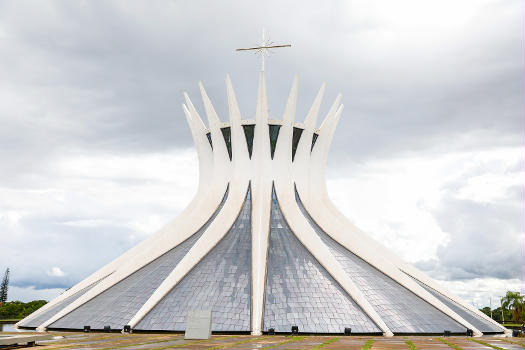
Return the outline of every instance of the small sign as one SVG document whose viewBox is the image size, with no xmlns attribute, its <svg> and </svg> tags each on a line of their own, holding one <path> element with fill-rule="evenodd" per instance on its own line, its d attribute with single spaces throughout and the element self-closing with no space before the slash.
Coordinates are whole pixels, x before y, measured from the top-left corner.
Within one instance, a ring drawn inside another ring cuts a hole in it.
<svg viewBox="0 0 525 350">
<path fill-rule="evenodd" d="M 188 311 L 186 331 L 185 332 L 185 339 L 210 339 L 211 335 L 212 315 L 212 310 L 191 310 Z"/>
</svg>

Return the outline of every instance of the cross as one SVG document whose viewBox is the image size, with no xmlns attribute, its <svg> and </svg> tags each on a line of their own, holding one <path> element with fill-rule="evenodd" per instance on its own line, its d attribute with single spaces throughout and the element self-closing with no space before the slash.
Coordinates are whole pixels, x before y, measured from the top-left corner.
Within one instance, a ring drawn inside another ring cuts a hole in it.
<svg viewBox="0 0 525 350">
<path fill-rule="evenodd" d="M 262 34 L 262 40 L 259 45 L 258 47 L 244 48 L 240 48 L 235 50 L 238 51 L 257 51 L 254 53 L 262 55 L 261 56 L 261 71 L 264 71 L 265 67 L 265 56 L 269 55 L 270 51 L 268 50 L 276 48 L 292 47 L 291 46 L 290 44 L 282 45 L 273 45 L 273 42 L 268 38 L 266 38 L 266 33 L 263 27 Z"/>
</svg>

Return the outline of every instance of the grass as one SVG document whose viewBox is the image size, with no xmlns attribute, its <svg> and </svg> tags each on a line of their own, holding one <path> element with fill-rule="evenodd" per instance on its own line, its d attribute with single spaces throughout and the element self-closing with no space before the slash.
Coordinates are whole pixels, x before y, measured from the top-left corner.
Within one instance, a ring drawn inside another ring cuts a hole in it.
<svg viewBox="0 0 525 350">
<path fill-rule="evenodd" d="M 485 342 L 475 339 L 468 339 L 472 341 L 486 346 L 489 347 L 493 348 L 497 350 L 506 350 L 502 348 Z"/>
<path fill-rule="evenodd" d="M 409 340 L 405 340 L 405 343 L 408 345 L 410 350 L 418 350 L 418 349 L 413 342 Z"/>
<path fill-rule="evenodd" d="M 374 339 L 369 339 L 363 346 L 361 350 L 370 350 L 374 342 Z"/>
<path fill-rule="evenodd" d="M 456 350 L 463 350 L 463 349 L 457 346 L 456 345 L 449 342 L 448 342 L 442 338 L 436 338 L 440 341 L 452 348 Z"/>
<path fill-rule="evenodd" d="M 332 338 L 327 341 L 316 346 L 311 349 L 311 350 L 315 350 L 323 348 L 323 347 L 339 340 L 341 338 L 336 337 L 334 338 Z"/>
<path fill-rule="evenodd" d="M 0 323 L 3 322 L 17 322 L 21 320 L 22 319 L 0 319 Z"/>
</svg>

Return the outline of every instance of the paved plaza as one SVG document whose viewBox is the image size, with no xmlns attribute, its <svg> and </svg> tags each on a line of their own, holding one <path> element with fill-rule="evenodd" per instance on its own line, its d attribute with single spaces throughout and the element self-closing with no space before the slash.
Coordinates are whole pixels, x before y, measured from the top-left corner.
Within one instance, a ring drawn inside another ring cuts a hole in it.
<svg viewBox="0 0 525 350">
<path fill-rule="evenodd" d="M 287 349 L 302 350 L 316 349 L 331 350 L 356 350 L 367 349 L 371 350 L 404 349 L 408 350 L 461 349 L 465 350 L 484 349 L 496 349 L 521 350 L 525 349 L 525 338 L 512 338 L 484 337 L 480 338 L 450 337 L 445 338 L 439 337 L 422 336 L 394 337 L 389 338 L 381 337 L 339 336 L 266 336 L 232 335 L 214 335 L 210 340 L 184 340 L 183 334 L 147 334 L 93 333 L 49 332 L 56 339 L 38 342 L 37 349 L 42 350 L 77 349 L 110 350 L 108 349 L 133 350 L 145 349 L 150 350 L 166 350 L 170 349 L 185 350 L 204 350 L 221 349 L 244 350 L 266 349 L 281 350 Z M 7 347 L 1 349 L 16 349 L 21 347 Z"/>
</svg>

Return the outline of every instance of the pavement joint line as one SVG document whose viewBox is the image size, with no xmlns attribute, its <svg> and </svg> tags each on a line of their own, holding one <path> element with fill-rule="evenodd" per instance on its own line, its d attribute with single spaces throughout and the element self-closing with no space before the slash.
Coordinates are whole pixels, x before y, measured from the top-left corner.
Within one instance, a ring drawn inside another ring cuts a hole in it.
<svg viewBox="0 0 525 350">
<path fill-rule="evenodd" d="M 70 344 L 68 345 L 55 347 L 46 349 L 46 350 L 50 350 L 69 349 L 78 346 L 84 342 L 82 341 L 83 340 L 88 341 L 96 341 L 95 339 L 91 340 L 92 339 L 83 339 L 81 340 L 73 341 L 71 341 L 67 343 L 60 342 L 57 344 L 57 343 L 51 343 L 48 345 L 52 345 L 56 344 L 58 345 L 65 344 Z M 98 340 L 102 340 L 107 339 L 112 337 L 108 337 L 106 338 L 98 338 Z"/>
<path fill-rule="evenodd" d="M 220 345 L 215 346 L 207 349 L 208 350 L 221 349 L 233 346 L 240 344 L 246 343 L 259 340 L 262 339 L 264 339 L 264 337 L 259 337 L 257 338 L 249 339 L 236 342 L 230 344 Z"/>
<path fill-rule="evenodd" d="M 502 348 L 485 342 L 479 340 L 473 339 L 469 339 L 469 340 L 486 346 L 499 350 L 506 350 Z"/>
<path fill-rule="evenodd" d="M 272 348 L 286 344 L 291 343 L 302 340 L 303 340 L 307 337 L 301 336 L 303 337 L 295 336 L 293 337 L 291 337 L 291 339 L 279 343 L 273 344 L 267 347 L 261 348 L 262 349 L 268 349 Z"/>
<path fill-rule="evenodd" d="M 167 349 L 176 348 L 184 346 L 190 345 L 207 342 L 218 339 L 216 338 L 214 339 L 212 338 L 208 339 L 200 340 L 197 341 L 180 344 L 176 344 L 168 346 L 162 347 L 158 347 L 147 349 L 150 350 L 160 350 Z M 220 339 L 224 339 L 237 338 L 240 336 L 231 336 L 227 337 L 219 338 Z M 96 349 L 99 350 L 107 350 L 105 349 Z M 109 349 L 114 349 L 112 348 L 106 348 Z"/>
<path fill-rule="evenodd" d="M 71 344 L 70 345 L 62 346 L 51 348 L 45 349 L 47 350 L 51 350 L 68 349 L 72 348 L 77 347 L 80 345 L 82 345 L 83 341 L 78 341 L 72 340 L 67 344 Z M 101 337 L 90 339 L 83 339 L 83 340 L 91 342 L 92 341 L 108 339 L 112 338 L 114 337 L 109 336 L 105 336 L 107 337 Z M 129 344 L 115 347 L 103 348 L 97 350 L 119 348 L 125 346 L 131 346 Z M 138 345 L 143 345 L 141 344 L 135 344 Z M 86 345 L 90 345 L 88 344 L 83 344 Z M 147 343 L 148 342 L 144 343 L 147 344 Z M 49 344 L 52 345 L 54 344 Z"/>
<path fill-rule="evenodd" d="M 315 350 L 323 348 L 323 347 L 339 340 L 340 338 L 338 337 L 334 337 L 336 338 L 332 338 L 327 341 L 320 344 L 311 348 L 311 350 Z"/>
<path fill-rule="evenodd" d="M 519 345 L 523 347 L 524 348 L 525 348 L 525 344 L 518 342 L 510 340 L 505 339 L 501 339 L 502 341 L 510 343 Z"/>
<path fill-rule="evenodd" d="M 90 337 L 79 339 L 67 338 L 67 336 L 64 336 L 64 339 L 58 339 L 57 338 L 56 343 L 61 344 L 67 344 L 76 343 L 80 341 L 78 340 L 85 340 L 92 341 L 101 340 L 105 339 L 112 338 L 112 336 L 105 336 L 89 338 Z"/>
<path fill-rule="evenodd" d="M 104 350 L 115 349 L 132 346 L 138 346 L 143 345 L 160 343 L 178 340 L 184 339 L 185 338 L 177 337 L 176 338 L 172 338 L 168 339 L 151 341 L 144 342 L 132 344 L 125 344 L 114 346 L 97 349 L 98 350 Z"/>
<path fill-rule="evenodd" d="M 463 350 L 463 349 L 452 343 L 448 342 L 442 338 L 438 337 L 437 339 L 450 347 L 456 350 Z"/>
<path fill-rule="evenodd" d="M 371 339 L 367 340 L 365 344 L 363 346 L 361 350 L 369 350 L 371 349 L 373 344 L 375 340 L 376 339 Z"/>
<path fill-rule="evenodd" d="M 52 340 L 46 344 L 42 344 L 46 350 L 79 349 L 90 345 L 94 345 L 97 350 L 123 349 L 128 347 L 145 346 L 144 350 L 160 350 L 175 349 L 188 346 L 192 347 L 197 344 L 199 348 L 209 350 L 229 349 L 241 344 L 251 343 L 258 344 L 260 350 L 272 349 L 288 344 L 293 348 L 295 343 L 299 346 L 303 340 L 311 338 L 306 336 L 289 336 L 279 339 L 272 339 L 272 337 L 264 336 L 249 338 L 241 335 L 215 336 L 213 338 L 184 342 L 184 338 L 180 334 L 176 337 L 169 337 L 169 335 L 141 335 L 137 337 L 129 336 L 124 336 L 120 334 L 94 335 L 77 339 L 73 336 L 68 339 L 66 334 L 59 334 L 65 338 Z M 434 337 L 439 341 L 455 350 L 464 350 L 459 345 L 470 342 L 476 343 L 497 350 L 506 350 L 498 345 L 515 344 L 525 349 L 525 344 L 517 341 L 498 338 L 494 338 L 501 342 L 494 345 L 490 342 L 493 338 L 482 339 L 459 337 L 444 338 L 440 337 Z M 330 344 L 342 339 L 341 336 L 319 338 L 315 339 L 314 344 L 307 342 L 305 349 L 316 350 L 321 350 Z M 399 339 L 401 347 L 404 342 L 409 350 L 418 350 L 418 346 L 425 346 L 418 343 L 414 344 L 412 339 L 406 336 Z M 364 338 L 365 342 L 360 349 L 365 350 L 376 349 L 377 338 Z M 216 340 L 215 344 L 205 344 Z M 269 342 L 258 343 L 263 339 Z M 164 344 L 168 342 L 175 342 L 171 345 Z M 454 343 L 457 339 L 461 343 Z M 151 347 L 151 345 L 158 345 L 158 347 Z M 90 343 L 101 341 L 96 344 Z"/>
</svg>

